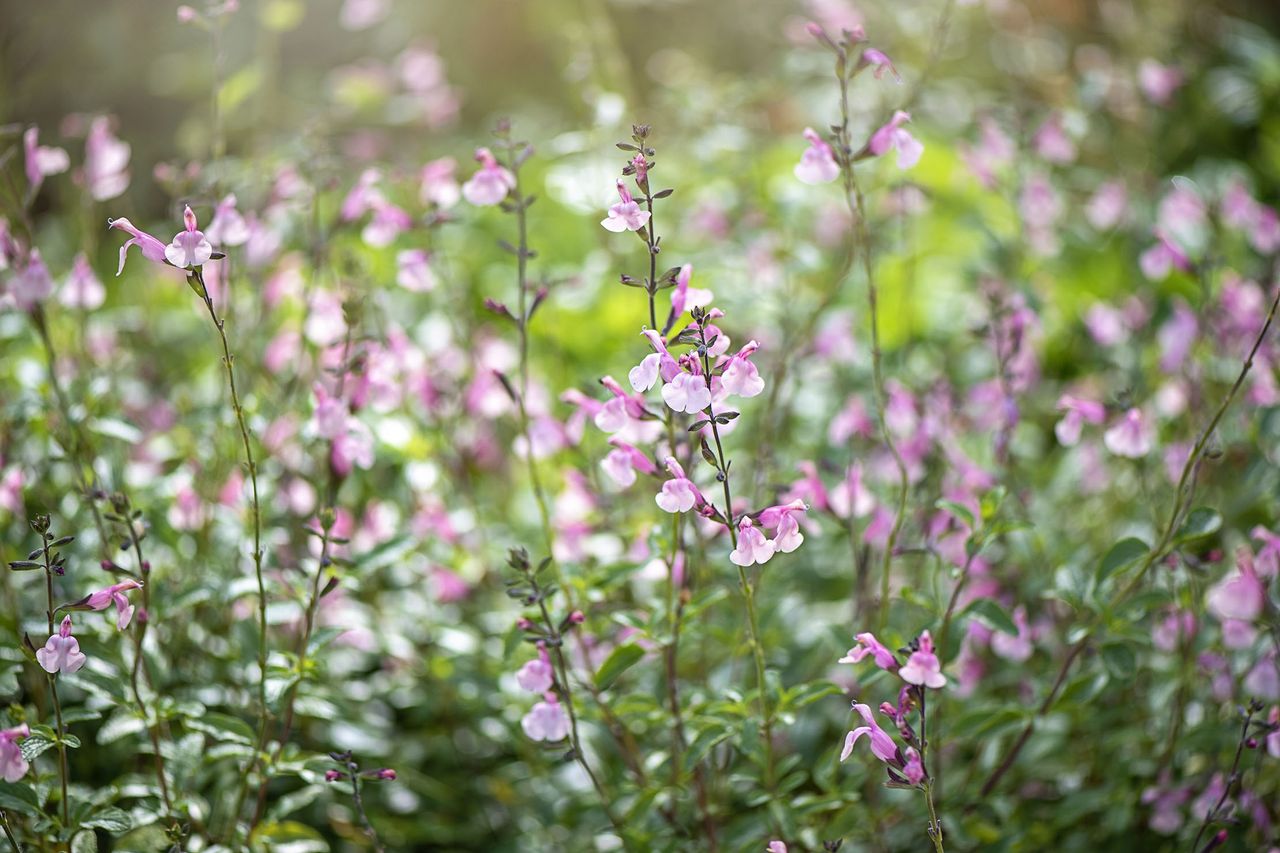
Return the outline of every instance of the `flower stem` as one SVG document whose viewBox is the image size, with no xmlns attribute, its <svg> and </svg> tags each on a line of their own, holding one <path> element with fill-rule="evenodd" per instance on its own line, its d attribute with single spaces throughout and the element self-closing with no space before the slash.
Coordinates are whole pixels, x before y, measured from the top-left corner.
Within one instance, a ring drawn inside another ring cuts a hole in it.
<svg viewBox="0 0 1280 853">
<path fill-rule="evenodd" d="M 257 745 L 243 772 L 232 815 L 233 827 L 232 832 L 233 838 L 238 837 L 239 814 L 248 791 L 250 771 L 261 764 L 262 754 L 265 747 L 270 716 L 266 691 L 268 650 L 267 639 L 267 601 L 261 540 L 261 517 L 256 464 L 250 432 L 235 382 L 234 359 L 230 349 L 224 322 L 219 316 L 205 286 L 202 274 L 198 267 L 193 274 L 200 287 L 200 294 L 219 336 L 232 405 L 242 442 L 251 485 L 254 540 L 253 555 L 258 596 L 258 664 L 260 672 L 258 687 L 258 702 L 260 717 Z"/>
<path fill-rule="evenodd" d="M 377 853 L 384 853 L 385 849 L 380 842 L 375 829 L 364 806 L 358 770 L 354 764 L 349 764 L 349 775 L 352 783 L 353 799 L 355 805 L 366 835 Z"/>
<path fill-rule="evenodd" d="M 23 853 L 23 848 L 13 833 L 6 810 L 0 809 L 0 827 L 15 853 Z"/>
<path fill-rule="evenodd" d="M 70 827 L 68 784 L 69 772 L 65 741 L 65 729 L 60 701 L 57 689 L 57 676 L 54 672 L 47 675 L 52 703 L 55 713 L 58 741 L 62 823 L 64 829 Z M 51 637 L 55 634 L 53 576 L 50 548 L 51 537 L 47 530 L 41 530 L 44 569 L 46 584 L 47 616 L 48 630 Z"/>
<path fill-rule="evenodd" d="M 144 578 L 141 591 L 143 618 L 138 620 L 138 627 L 134 635 L 135 642 L 134 657 L 130 675 L 131 688 L 148 733 L 155 755 L 156 774 L 167 813 L 172 817 L 174 810 L 166 779 L 165 764 L 159 741 L 158 724 L 151 723 L 151 714 L 140 690 L 139 677 L 144 658 L 143 653 L 145 637 L 151 619 L 149 571 L 141 549 L 140 538 L 133 526 L 132 518 L 127 518 L 130 539 L 138 565 L 139 574 Z M 147 681 L 152 681 L 148 672 Z"/>
</svg>

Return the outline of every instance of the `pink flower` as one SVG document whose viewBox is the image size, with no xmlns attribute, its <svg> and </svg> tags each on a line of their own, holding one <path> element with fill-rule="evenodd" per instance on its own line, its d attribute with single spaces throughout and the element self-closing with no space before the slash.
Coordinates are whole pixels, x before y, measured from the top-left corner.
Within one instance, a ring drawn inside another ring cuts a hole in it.
<svg viewBox="0 0 1280 853">
<path fill-rule="evenodd" d="M 991 648 L 996 655 L 1011 662 L 1022 662 L 1027 660 L 1033 652 L 1033 646 L 1025 608 L 1020 606 L 1015 609 L 1012 617 L 1018 632 L 1016 636 L 1011 636 L 1001 631 L 996 631 L 991 638 Z"/>
<path fill-rule="evenodd" d="M 529 738 L 536 741 L 556 742 L 565 739 L 569 732 L 569 719 L 554 693 L 549 692 L 545 694 L 545 701 L 536 703 L 533 707 L 521 720 L 522 729 Z"/>
<path fill-rule="evenodd" d="M 16 741 L 20 738 L 30 737 L 30 729 L 25 723 L 12 728 L 0 730 L 0 774 L 7 783 L 15 783 L 25 776 L 29 769 L 29 765 Z"/>
<path fill-rule="evenodd" d="M 1153 431 L 1138 408 L 1130 408 L 1121 419 L 1111 426 L 1104 434 L 1104 444 L 1109 452 L 1115 455 L 1128 458 L 1140 458 L 1145 456 L 1151 451 L 1153 443 Z"/>
<path fill-rule="evenodd" d="M 881 79 L 888 72 L 897 82 L 901 82 L 901 78 L 891 60 L 882 51 L 872 48 L 863 51 L 859 64 L 859 68 L 874 67 L 873 73 L 876 79 Z"/>
<path fill-rule="evenodd" d="M 918 752 L 913 747 L 908 747 L 904 752 L 906 760 L 903 769 L 903 774 L 907 780 L 913 784 L 919 785 L 924 779 L 925 775 L 922 760 Z"/>
<path fill-rule="evenodd" d="M 918 649 L 912 652 L 907 661 L 899 670 L 899 675 L 908 683 L 935 689 L 943 688 L 948 681 L 941 672 L 940 663 L 935 653 L 930 633 L 926 630 L 920 635 Z"/>
<path fill-rule="evenodd" d="M 119 630 L 124 630 L 129 625 L 134 613 L 134 608 L 124 593 L 131 590 L 141 588 L 141 584 L 132 579 L 127 579 L 121 582 L 95 592 L 71 606 L 75 608 L 93 611 L 101 611 L 114 604 L 117 610 L 117 625 Z"/>
<path fill-rule="evenodd" d="M 736 565 L 744 567 L 756 564 L 765 564 L 771 559 L 775 552 L 775 544 L 766 538 L 761 530 L 755 527 L 749 516 L 743 516 L 738 523 L 738 540 L 736 548 L 730 552 L 730 559 Z"/>
<path fill-rule="evenodd" d="M 1138 65 L 1137 78 L 1139 87 L 1148 100 L 1159 106 L 1167 105 L 1174 93 L 1185 83 L 1182 72 L 1176 67 L 1163 65 L 1151 59 L 1145 59 Z"/>
<path fill-rule="evenodd" d="M 110 120 L 105 116 L 97 116 L 92 122 L 85 143 L 85 158 L 83 170 L 84 183 L 94 201 L 105 201 L 118 197 L 127 189 L 130 179 L 128 169 L 131 153 L 130 145 L 115 137 L 110 128 Z"/>
<path fill-rule="evenodd" d="M 690 287 L 692 268 L 692 264 L 686 264 L 681 267 L 677 276 L 676 285 L 672 290 L 671 303 L 672 318 L 677 318 L 683 314 L 686 309 L 709 306 L 713 299 L 713 292 L 708 289 L 698 289 Z"/>
<path fill-rule="evenodd" d="M 1085 211 L 1086 218 L 1092 227 L 1101 231 L 1109 230 L 1121 222 L 1128 212 L 1128 194 L 1123 181 L 1108 181 L 1097 188 L 1087 204 Z"/>
<path fill-rule="evenodd" d="M 1059 115 L 1054 114 L 1042 124 L 1033 137 L 1032 143 L 1037 154 L 1048 162 L 1056 164 L 1066 164 L 1072 162 L 1076 157 L 1076 145 L 1065 132 Z"/>
<path fill-rule="evenodd" d="M 840 168 L 834 156 L 833 148 L 816 133 L 812 128 L 806 128 L 803 134 L 809 145 L 794 170 L 795 177 L 806 184 L 815 185 L 828 183 L 836 179 L 840 173 Z"/>
<path fill-rule="evenodd" d="M 788 853 L 787 845 L 782 840 L 773 840 L 766 846 L 766 853 Z"/>
<path fill-rule="evenodd" d="M 711 394 L 702 376 L 681 371 L 662 387 L 662 396 L 666 404 L 675 411 L 696 414 L 704 410 L 711 405 Z"/>
<path fill-rule="evenodd" d="M 73 673 L 79 670 L 85 663 L 87 658 L 80 650 L 78 642 L 71 634 L 72 624 L 70 615 L 64 617 L 58 633 L 49 637 L 45 646 L 36 651 L 37 660 L 41 667 L 51 674 L 60 672 Z"/>
<path fill-rule="evenodd" d="M 1139 259 L 1140 268 L 1146 278 L 1152 281 L 1160 281 L 1167 277 L 1174 268 L 1184 271 L 1189 271 L 1191 267 L 1188 257 L 1176 243 L 1172 242 L 1162 231 L 1158 230 L 1154 233 L 1158 242 L 1143 252 Z"/>
<path fill-rule="evenodd" d="M 481 168 L 462 186 L 462 195 L 470 204 L 478 206 L 491 206 L 502 202 L 516 185 L 515 177 L 510 171 L 499 165 L 488 148 L 478 148 L 475 153 L 475 160 L 481 164 Z"/>
<path fill-rule="evenodd" d="M 875 156 L 881 156 L 891 149 L 897 151 L 897 166 L 902 169 L 910 169 L 917 164 L 923 152 L 923 145 L 901 126 L 910 120 L 910 114 L 900 110 L 895 112 L 890 122 L 878 129 L 872 136 L 867 146 L 869 152 Z"/>
<path fill-rule="evenodd" d="M 213 250 L 209 241 L 197 227 L 197 219 L 190 206 L 186 206 L 184 212 L 185 229 L 177 234 L 169 245 L 165 247 L 165 259 L 175 267 L 186 269 L 200 266 L 210 260 Z"/>
<path fill-rule="evenodd" d="M 423 204 L 434 204 L 441 208 L 449 208 L 456 204 L 461 196 L 460 189 L 455 179 L 456 161 L 450 157 L 427 162 L 421 171 L 419 197 Z"/>
<path fill-rule="evenodd" d="M 1064 447 L 1072 447 L 1078 444 L 1084 423 L 1101 424 L 1105 419 L 1105 409 L 1102 404 L 1089 400 L 1073 397 L 1069 395 L 1062 395 L 1057 402 L 1057 409 L 1065 413 L 1062 418 L 1055 426 L 1055 435 Z"/>
<path fill-rule="evenodd" d="M 638 231 L 647 223 L 651 215 L 648 211 L 642 210 L 639 204 L 634 201 L 630 193 L 623 182 L 619 180 L 616 185 L 620 201 L 609 208 L 607 217 L 600 224 L 607 230 L 616 233 L 627 231 Z"/>
<path fill-rule="evenodd" d="M 659 368 L 662 358 L 662 353 L 650 353 L 635 367 L 631 368 L 628 374 L 628 379 L 633 389 L 638 392 L 648 391 L 657 381 L 659 377 Z"/>
<path fill-rule="evenodd" d="M 406 211 L 394 205 L 384 201 L 373 206 L 373 215 L 361 232 L 361 238 L 369 247 L 380 248 L 390 245 L 400 233 L 412 227 L 413 219 Z"/>
<path fill-rule="evenodd" d="M 423 249 L 410 249 L 398 252 L 396 257 L 397 263 L 397 284 L 409 291 L 416 292 L 428 292 L 436 288 L 436 278 L 430 264 L 430 255 Z"/>
<path fill-rule="evenodd" d="M 521 689 L 540 694 L 544 693 L 551 689 L 554 681 L 554 672 L 545 648 L 539 646 L 539 657 L 525 663 L 516 673 L 516 679 Z"/>
<path fill-rule="evenodd" d="M 235 194 L 228 194 L 217 205 L 212 219 L 204 235 L 208 240 L 221 246 L 240 246 L 250 239 L 250 231 L 246 221 L 237 209 L 237 203 Z"/>
<path fill-rule="evenodd" d="M 24 131 L 25 172 L 33 195 L 37 192 L 45 177 L 62 173 L 68 169 L 70 163 L 68 154 L 64 149 L 38 145 L 38 129 L 33 126 Z"/>
<path fill-rule="evenodd" d="M 1252 557 L 1247 548 L 1242 547 L 1237 553 L 1237 567 L 1235 572 L 1225 577 L 1210 589 L 1206 598 L 1207 609 L 1220 620 L 1255 621 L 1262 612 L 1265 600 L 1265 589 L 1255 569 Z"/>
<path fill-rule="evenodd" d="M 799 529 L 799 524 L 794 515 L 804 512 L 808 509 L 803 500 L 796 499 L 786 504 L 768 507 L 757 514 L 757 518 L 762 527 L 775 529 L 773 544 L 776 553 L 790 553 L 796 550 L 805 540 Z"/>
<path fill-rule="evenodd" d="M 105 300 L 105 288 L 94 272 L 86 256 L 82 252 L 77 254 L 73 262 L 72 269 L 64 282 L 59 295 L 60 300 L 66 307 L 85 310 L 94 310 L 102 306 Z"/>
<path fill-rule="evenodd" d="M 38 249 L 33 249 L 29 252 L 25 265 L 17 275 L 11 280 L 9 294 L 19 310 L 28 311 L 49 297 L 54 292 L 54 282 L 46 266 Z"/>
<path fill-rule="evenodd" d="M 152 235 L 137 228 L 126 218 L 108 220 L 109 227 L 120 229 L 131 235 L 131 239 L 121 246 L 117 276 L 122 273 L 127 257 L 128 248 L 135 245 L 140 247 L 144 257 L 152 262 L 164 264 L 168 262 L 166 258 L 166 247 L 164 243 Z"/>
<path fill-rule="evenodd" d="M 871 632 L 858 633 L 855 638 L 856 643 L 838 663 L 858 663 L 868 656 L 872 656 L 877 666 L 888 671 L 895 671 L 898 667 L 898 663 L 892 651 L 881 643 L 877 639 Z"/>
<path fill-rule="evenodd" d="M 637 477 L 635 473 L 637 469 L 647 474 L 657 474 L 657 469 L 650 457 L 637 448 L 612 436 L 609 443 L 614 447 L 601 463 L 601 467 L 619 486 L 626 488 L 635 483 Z"/>
<path fill-rule="evenodd" d="M 655 501 L 662 510 L 669 513 L 686 512 L 705 502 L 696 485 L 686 477 L 684 470 L 674 457 L 668 456 L 665 465 L 672 478 L 664 482 L 660 491 L 655 497 Z"/>
<path fill-rule="evenodd" d="M 840 762 L 847 760 L 858 740 L 865 736 L 870 737 L 870 747 L 873 755 L 884 763 L 897 767 L 901 766 L 897 745 L 889 734 L 879 727 L 874 718 L 872 710 L 868 705 L 859 703 L 853 705 L 853 710 L 861 716 L 865 724 L 848 732 L 840 756 Z"/>
<path fill-rule="evenodd" d="M 721 386 L 727 393 L 749 398 L 759 395 L 764 390 L 764 381 L 759 375 L 757 368 L 749 359 L 760 345 L 753 340 L 741 348 L 728 362 L 721 375 Z"/>
</svg>

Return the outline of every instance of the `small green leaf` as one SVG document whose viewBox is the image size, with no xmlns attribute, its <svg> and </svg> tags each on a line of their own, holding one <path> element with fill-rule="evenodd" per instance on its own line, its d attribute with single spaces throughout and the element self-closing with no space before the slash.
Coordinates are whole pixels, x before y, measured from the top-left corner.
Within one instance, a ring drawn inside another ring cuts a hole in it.
<svg viewBox="0 0 1280 853">
<path fill-rule="evenodd" d="M 976 517 L 970 508 L 958 502 L 949 500 L 942 499 L 935 502 L 935 507 L 950 513 L 964 523 L 972 530 L 976 530 L 978 526 Z"/>
<path fill-rule="evenodd" d="M 1102 659 L 1105 667 L 1112 676 L 1118 679 L 1126 679 L 1132 677 L 1136 670 L 1136 656 L 1130 644 L 1117 642 L 1104 644 L 1101 650 Z"/>
<path fill-rule="evenodd" d="M 988 598 L 981 598 L 974 601 L 964 609 L 964 613 L 976 618 L 990 628 L 1014 636 L 1019 635 L 1018 627 L 1009 614 L 998 602 Z"/>
<path fill-rule="evenodd" d="M 116 807 L 108 807 L 80 823 L 83 828 L 99 828 L 108 832 L 117 833 L 128 831 L 132 826 L 132 821 L 129 815 L 121 809 Z"/>
<path fill-rule="evenodd" d="M 1199 507 L 1192 510 L 1182 526 L 1175 535 L 1174 544 L 1183 544 L 1210 536 L 1218 532 L 1222 528 L 1223 519 L 1220 513 L 1212 508 L 1204 507 Z"/>
<path fill-rule="evenodd" d="M 255 737 L 254 731 L 248 724 L 237 718 L 214 712 L 208 712 L 201 716 L 192 718 L 187 721 L 188 727 L 196 731 L 201 732 L 219 741 L 250 745 L 254 743 Z"/>
<path fill-rule="evenodd" d="M 597 688 L 601 690 L 608 689 L 616 679 L 641 659 L 645 653 L 643 649 L 634 643 L 624 643 L 613 650 L 597 672 L 595 678 Z"/>
<path fill-rule="evenodd" d="M 98 853 L 97 836 L 91 829 L 90 829 L 77 833 L 72 840 L 71 845 L 71 853 Z"/>
<path fill-rule="evenodd" d="M 1095 577 L 1097 583 L 1101 583 L 1115 573 L 1128 568 L 1147 555 L 1150 547 L 1140 539 L 1130 537 L 1119 541 L 1110 549 L 1099 564 Z"/>
<path fill-rule="evenodd" d="M 29 762 L 34 761 L 34 759 L 42 754 L 56 745 L 56 741 L 53 739 L 40 734 L 33 733 L 32 735 L 22 740 L 19 746 L 24 759 Z"/>
</svg>

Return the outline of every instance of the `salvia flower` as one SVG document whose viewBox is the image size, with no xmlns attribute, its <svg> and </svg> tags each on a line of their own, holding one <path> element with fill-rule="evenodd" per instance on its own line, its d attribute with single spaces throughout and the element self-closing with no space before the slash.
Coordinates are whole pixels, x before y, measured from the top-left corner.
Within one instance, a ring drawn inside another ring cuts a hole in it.
<svg viewBox="0 0 1280 853">
<path fill-rule="evenodd" d="M 522 729 L 529 738 L 536 741 L 556 742 L 565 739 L 569 732 L 569 718 L 554 693 L 548 692 L 544 696 L 544 701 L 536 703 L 528 713 L 521 720 Z"/>
<path fill-rule="evenodd" d="M 481 168 L 462 186 L 462 195 L 470 204 L 478 206 L 489 206 L 498 204 L 504 200 L 516 184 L 514 176 L 510 171 L 500 165 L 489 149 L 483 147 L 476 150 L 475 159 L 481 164 Z"/>
<path fill-rule="evenodd" d="M 872 67 L 874 76 L 878 79 L 882 79 L 886 73 L 890 74 L 896 82 L 901 82 L 901 77 L 889 57 L 878 49 L 870 48 L 863 51 L 859 63 L 859 68 Z"/>
<path fill-rule="evenodd" d="M 812 185 L 824 184 L 835 180 L 840 175 L 840 168 L 835 158 L 833 148 L 811 128 L 805 128 L 804 138 L 809 142 L 809 146 L 803 153 L 800 161 L 794 169 L 795 176 L 804 183 Z"/>
<path fill-rule="evenodd" d="M 29 765 L 16 741 L 30 736 L 30 731 L 26 723 L 12 728 L 0 730 L 0 775 L 7 783 L 15 783 L 25 776 L 29 769 Z"/>
<path fill-rule="evenodd" d="M 660 491 L 655 497 L 656 504 L 663 510 L 670 513 L 687 512 L 705 502 L 696 485 L 686 477 L 684 470 L 674 457 L 668 457 L 665 464 L 672 478 L 665 481 Z"/>
<path fill-rule="evenodd" d="M 796 514 L 806 512 L 808 508 L 803 500 L 797 498 L 788 503 L 769 507 L 759 512 L 756 517 L 762 527 L 775 529 L 773 543 L 776 553 L 792 553 L 805 541 L 800 531 Z"/>
<path fill-rule="evenodd" d="M 1139 408 L 1130 408 L 1118 421 L 1104 433 L 1104 443 L 1109 452 L 1115 455 L 1128 458 L 1141 458 L 1151 452 L 1153 441 L 1153 431 Z"/>
<path fill-rule="evenodd" d="M 109 117 L 99 116 L 92 121 L 85 143 L 85 158 L 83 170 L 83 180 L 94 201 L 105 201 L 118 197 L 127 189 L 130 179 L 128 168 L 131 155 L 130 145 L 112 134 Z"/>
<path fill-rule="evenodd" d="M 711 393 L 701 375 L 681 371 L 662 387 L 662 396 L 666 404 L 675 411 L 695 414 L 704 410 L 711 404 Z"/>
<path fill-rule="evenodd" d="M 38 145 L 38 129 L 33 126 L 25 131 L 23 136 L 25 159 L 25 172 L 33 194 L 39 189 L 45 177 L 62 173 L 68 169 L 70 163 L 68 153 L 62 148 Z"/>
<path fill-rule="evenodd" d="M 521 689 L 536 693 L 543 694 L 550 690 L 554 681 L 554 672 L 545 648 L 539 644 L 539 657 L 525 663 L 516 673 L 516 680 Z"/>
<path fill-rule="evenodd" d="M 213 251 L 211 244 L 202 231 L 198 230 L 196 217 L 189 205 L 184 208 L 184 230 L 177 233 L 170 244 L 165 247 L 165 259 L 175 267 L 186 269 L 201 266 L 211 259 Z"/>
<path fill-rule="evenodd" d="M 626 231 L 639 231 L 648 221 L 651 214 L 641 208 L 639 204 L 634 201 L 623 181 L 619 180 L 616 185 L 620 200 L 608 209 L 608 216 L 600 222 L 604 228 L 612 232 L 619 233 Z"/>
<path fill-rule="evenodd" d="M 884 645 L 870 632 L 864 632 L 855 636 L 855 646 L 848 651 L 845 656 L 837 662 L 842 663 L 858 663 L 869 655 L 873 657 L 874 662 L 881 668 L 890 671 L 895 671 L 898 667 L 898 663 L 892 651 Z"/>
<path fill-rule="evenodd" d="M 118 583 L 95 592 L 72 605 L 72 609 L 82 610 L 99 611 L 106 609 L 114 604 L 117 611 L 117 625 L 120 631 L 126 629 L 131 622 L 134 612 L 134 607 L 129 601 L 125 593 L 131 590 L 141 588 L 142 584 L 132 579 L 127 579 Z"/>
<path fill-rule="evenodd" d="M 760 346 L 753 339 L 734 355 L 725 366 L 721 375 L 721 387 L 728 393 L 749 398 L 759 395 L 764 390 L 764 381 L 759 375 L 757 368 L 749 359 Z"/>
<path fill-rule="evenodd" d="M 1207 609 L 1219 620 L 1249 622 L 1256 620 L 1262 613 L 1266 597 L 1265 588 L 1256 571 L 1251 554 L 1248 549 L 1243 547 L 1237 551 L 1237 566 L 1235 571 L 1225 577 L 1210 589 L 1206 598 Z"/>
<path fill-rule="evenodd" d="M 875 757 L 887 764 L 900 768 L 903 763 L 900 758 L 898 748 L 893 738 L 876 723 L 872 710 L 867 704 L 855 703 L 852 707 L 862 718 L 865 724 L 850 731 L 846 735 L 840 757 L 841 763 L 849 758 L 857 742 L 864 736 L 869 737 L 871 750 Z"/>
<path fill-rule="evenodd" d="M 874 133 L 868 143 L 867 148 L 873 156 L 880 156 L 891 150 L 897 151 L 897 166 L 902 169 L 910 169 L 917 164 L 923 153 L 923 145 L 901 126 L 910 120 L 910 114 L 900 110 L 895 112 L 891 120 Z"/>
<path fill-rule="evenodd" d="M 770 541 L 759 528 L 755 527 L 749 516 L 743 516 L 738 523 L 738 540 L 736 548 L 730 552 L 730 559 L 736 565 L 744 567 L 756 564 L 762 565 L 771 559 L 776 550 L 774 542 Z"/>
<path fill-rule="evenodd" d="M 80 649 L 78 641 L 72 634 L 72 622 L 70 617 L 65 615 L 58 632 L 49 637 L 44 647 L 36 651 L 37 663 L 50 674 L 62 672 L 73 673 L 83 667 L 87 659 Z"/>
<path fill-rule="evenodd" d="M 94 272 L 85 254 L 81 252 L 75 256 L 71 271 L 65 280 L 59 294 L 60 301 L 67 307 L 92 311 L 101 307 L 105 300 L 105 288 Z"/>
<path fill-rule="evenodd" d="M 612 436 L 609 443 L 614 446 L 601 463 L 602 468 L 619 486 L 626 488 L 634 484 L 637 478 L 636 470 L 642 471 L 647 474 L 657 474 L 657 469 L 650 457 L 634 446 Z"/>
<path fill-rule="evenodd" d="M 918 752 L 913 747 L 907 747 L 904 753 L 906 761 L 903 770 L 903 774 L 910 783 L 918 785 L 924 780 L 925 774 L 922 760 Z"/>
<path fill-rule="evenodd" d="M 938 689 L 946 685 L 947 679 L 941 672 L 940 663 L 935 653 L 930 633 L 926 630 L 919 637 L 917 649 L 912 652 L 907 661 L 899 670 L 900 677 L 909 684 Z"/>
</svg>

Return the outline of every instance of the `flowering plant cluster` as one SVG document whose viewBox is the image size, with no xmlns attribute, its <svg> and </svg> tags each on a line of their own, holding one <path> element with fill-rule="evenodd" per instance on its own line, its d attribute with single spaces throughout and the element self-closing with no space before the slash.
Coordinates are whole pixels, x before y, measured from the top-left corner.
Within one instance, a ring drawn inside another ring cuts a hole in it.
<svg viewBox="0 0 1280 853">
<path fill-rule="evenodd" d="M 297 0 L 210 0 L 157 14 L 125 0 L 69 23 L 36 6 L 11 16 L 20 47 L 56 37 L 69 54 L 94 58 L 116 15 L 146 14 L 135 57 L 113 48 L 100 85 L 46 88 L 64 75 L 52 59 L 0 85 L 18 94 L 0 127 L 0 849 L 17 853 L 473 850 L 1280 850 L 1280 178 L 1269 134 L 1280 93 L 1274 20 L 1217 4 L 1104 3 L 1087 15 L 1009 0 L 882 4 L 804 0 L 742 12 L 741 4 L 427 4 L 341 0 L 329 14 Z"/>
</svg>

